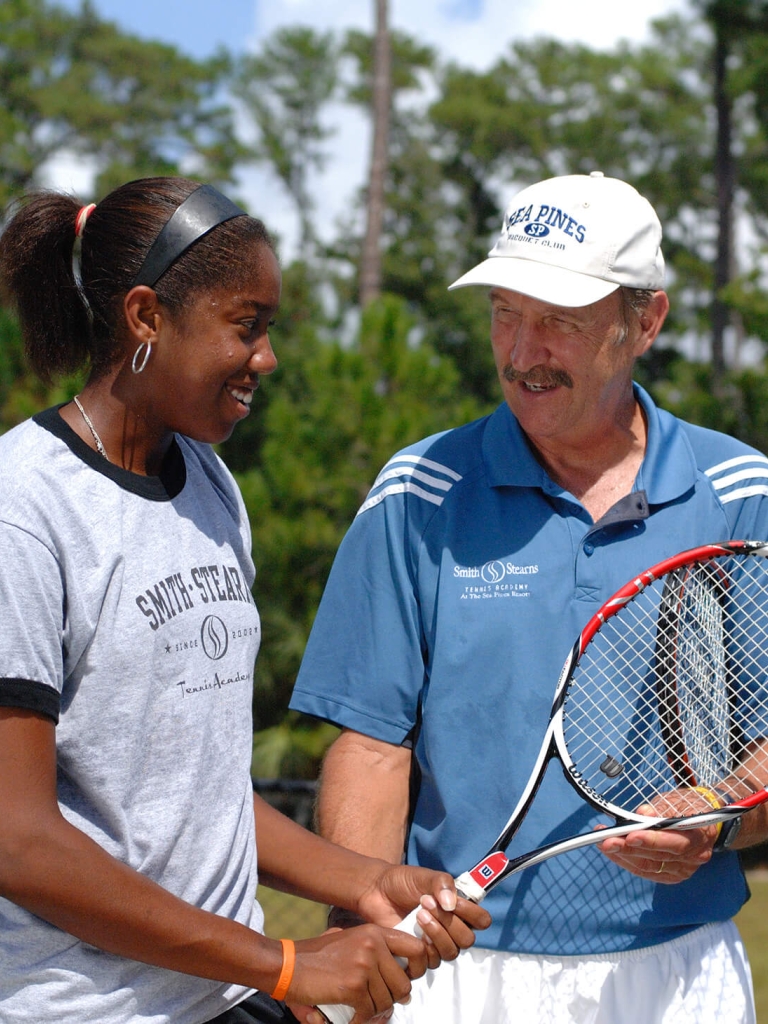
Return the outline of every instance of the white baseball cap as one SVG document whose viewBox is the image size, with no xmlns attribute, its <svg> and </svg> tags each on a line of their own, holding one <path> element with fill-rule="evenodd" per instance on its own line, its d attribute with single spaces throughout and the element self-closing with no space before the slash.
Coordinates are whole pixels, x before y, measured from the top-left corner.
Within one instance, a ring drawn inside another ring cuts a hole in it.
<svg viewBox="0 0 768 1024">
<path fill-rule="evenodd" d="M 454 282 L 448 290 L 474 285 L 505 288 L 560 306 L 577 307 L 597 302 L 621 286 L 655 290 L 664 287 L 664 262 L 660 246 L 663 229 L 651 204 L 629 184 L 596 171 L 590 174 L 554 177 L 529 186 L 515 196 L 505 212 L 500 238 L 486 259 Z"/>
</svg>

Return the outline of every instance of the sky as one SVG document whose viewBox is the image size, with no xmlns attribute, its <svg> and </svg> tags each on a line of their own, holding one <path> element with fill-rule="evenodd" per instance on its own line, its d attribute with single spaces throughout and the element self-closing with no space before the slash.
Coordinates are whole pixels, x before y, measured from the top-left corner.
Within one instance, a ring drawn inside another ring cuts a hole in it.
<svg viewBox="0 0 768 1024">
<path fill-rule="evenodd" d="M 687 8 L 687 0 L 644 0 L 640 3 L 623 3 L 619 0 L 389 0 L 390 24 L 435 46 L 440 52 L 466 65 L 482 69 L 491 64 L 513 39 L 552 34 L 570 41 L 580 41 L 599 48 L 612 46 L 618 38 L 643 39 L 650 19 Z M 220 44 L 236 52 L 255 48 L 261 38 L 280 26 L 293 23 L 309 24 L 319 29 L 356 27 L 371 30 L 373 25 L 374 0 L 218 0 L 92 0 L 98 13 L 136 35 L 168 41 L 197 58 L 211 54 Z M 71 9 L 79 7 L 79 0 L 58 0 Z"/>
<path fill-rule="evenodd" d="M 505 52 L 512 41 L 545 35 L 598 48 L 612 48 L 620 38 L 640 42 L 647 38 L 650 20 L 690 9 L 688 0 L 644 0 L 630 4 L 617 0 L 389 0 L 390 25 L 433 47 L 442 59 L 451 59 L 463 66 L 485 71 Z M 197 59 L 209 56 L 222 46 L 235 53 L 258 50 L 260 41 L 282 25 L 305 24 L 322 31 L 355 28 L 373 31 L 375 0 L 147 0 L 91 0 L 98 14 L 133 34 L 170 43 Z M 356 188 L 363 182 L 368 162 L 369 136 L 367 123 L 356 112 L 338 109 L 333 159 L 314 185 L 318 196 L 317 227 L 321 236 L 329 237 L 337 217 L 345 211 Z M 283 256 L 290 256 L 295 242 L 296 218 L 278 182 L 262 170 L 249 170 L 241 177 L 239 191 L 252 213 L 263 216 L 269 228 L 281 238 Z M 78 192 L 86 188 L 83 165 L 64 161 L 55 168 L 51 184 Z M 80 0 L 57 0 L 73 10 L 80 6 Z"/>
</svg>

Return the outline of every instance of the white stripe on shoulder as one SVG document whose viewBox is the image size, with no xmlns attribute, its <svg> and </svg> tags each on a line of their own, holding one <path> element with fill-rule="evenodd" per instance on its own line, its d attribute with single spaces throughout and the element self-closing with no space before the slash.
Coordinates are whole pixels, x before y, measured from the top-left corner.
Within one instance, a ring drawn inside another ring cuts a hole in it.
<svg viewBox="0 0 768 1024">
<path fill-rule="evenodd" d="M 754 453 L 749 455 L 744 455 L 732 458 L 714 466 L 706 471 L 706 475 L 711 477 L 730 469 L 738 465 L 743 465 L 747 463 L 754 463 L 758 465 L 768 465 L 768 457 L 762 455 L 758 453 Z"/>
<path fill-rule="evenodd" d="M 732 458 L 716 465 L 706 471 L 721 502 L 726 503 L 750 497 L 768 495 L 768 458 L 756 452 Z M 746 483 L 746 486 L 735 487 L 735 485 Z M 735 467 L 747 467 L 738 469 Z"/>
<path fill-rule="evenodd" d="M 406 493 L 411 493 L 432 503 L 439 506 L 443 503 L 444 497 L 425 490 L 417 485 L 408 481 L 391 485 L 378 492 L 367 499 L 360 508 L 356 514 L 358 515 L 376 506 L 388 496 L 393 494 Z"/>
<path fill-rule="evenodd" d="M 764 496 L 768 495 L 768 484 L 764 484 L 741 488 L 718 496 L 720 501 L 724 504 L 732 501 L 755 496 Z"/>
<path fill-rule="evenodd" d="M 441 479 L 429 474 L 422 472 L 414 466 L 405 466 L 399 468 L 395 467 L 387 471 L 383 471 L 377 478 L 373 486 L 376 487 L 389 480 L 404 477 L 411 476 L 435 487 L 440 490 L 449 491 L 453 485 L 450 481 Z"/>
<path fill-rule="evenodd" d="M 715 490 L 720 490 L 745 480 L 756 480 L 768 477 L 768 464 L 764 467 L 746 469 L 731 473 L 712 482 Z"/>
<path fill-rule="evenodd" d="M 439 506 L 456 482 L 461 481 L 462 476 L 451 468 L 426 458 L 415 455 L 399 455 L 390 459 L 376 479 L 366 500 L 358 511 L 358 515 L 376 506 L 388 496 L 396 494 L 411 494 L 426 501 Z"/>
<path fill-rule="evenodd" d="M 459 481 L 462 479 L 461 475 L 448 467 L 423 457 L 414 455 L 402 455 L 391 458 L 382 471 L 372 487 L 376 487 L 383 478 L 385 473 L 393 474 L 389 467 L 393 467 L 400 463 L 409 463 L 427 469 L 441 473 L 446 476 L 455 481 Z M 405 465 L 401 472 L 407 472 Z"/>
</svg>

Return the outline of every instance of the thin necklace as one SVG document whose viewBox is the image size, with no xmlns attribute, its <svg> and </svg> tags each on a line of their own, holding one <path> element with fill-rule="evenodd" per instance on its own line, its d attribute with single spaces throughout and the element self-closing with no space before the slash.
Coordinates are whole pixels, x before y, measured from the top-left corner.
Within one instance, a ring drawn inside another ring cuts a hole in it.
<svg viewBox="0 0 768 1024">
<path fill-rule="evenodd" d="M 104 445 L 99 436 L 91 420 L 85 411 L 77 395 L 73 399 L 93 437 L 98 451 L 108 462 L 109 460 Z"/>
</svg>

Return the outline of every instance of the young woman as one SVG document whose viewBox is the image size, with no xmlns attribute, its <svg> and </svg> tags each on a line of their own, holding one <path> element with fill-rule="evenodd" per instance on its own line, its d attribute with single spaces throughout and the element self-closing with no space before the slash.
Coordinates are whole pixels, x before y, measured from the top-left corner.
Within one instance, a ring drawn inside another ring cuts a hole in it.
<svg viewBox="0 0 768 1024">
<path fill-rule="evenodd" d="M 234 480 L 208 445 L 225 440 L 248 411 L 260 379 L 277 366 L 267 332 L 280 300 L 280 270 L 265 228 L 215 190 L 183 179 L 157 178 L 126 183 L 93 207 L 53 192 L 30 195 L 0 237 L 0 276 L 19 313 L 29 362 L 42 378 L 88 368 L 88 382 L 73 402 L 46 411 L 0 437 L 0 1019 L 9 1024 L 147 1024 L 295 1020 L 282 998 L 308 1023 L 321 1020 L 311 1004 L 343 1002 L 355 1006 L 359 1023 L 407 997 L 411 979 L 472 943 L 472 928 L 488 924 L 486 912 L 456 899 L 451 876 L 360 857 L 305 832 L 253 795 L 250 780 L 252 670 L 260 639 L 246 514 Z M 424 897 L 421 915 L 426 941 L 371 924 L 294 944 L 262 936 L 255 839 L 262 882 L 349 909 L 389 927 Z M 73 247 L 80 238 L 80 281 L 73 273 Z"/>
</svg>

